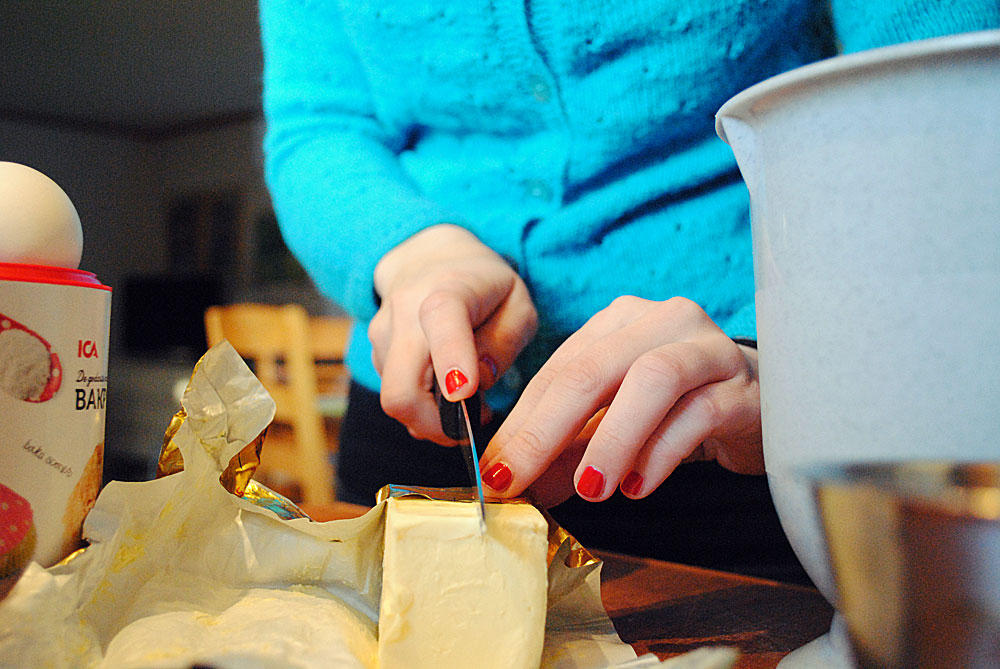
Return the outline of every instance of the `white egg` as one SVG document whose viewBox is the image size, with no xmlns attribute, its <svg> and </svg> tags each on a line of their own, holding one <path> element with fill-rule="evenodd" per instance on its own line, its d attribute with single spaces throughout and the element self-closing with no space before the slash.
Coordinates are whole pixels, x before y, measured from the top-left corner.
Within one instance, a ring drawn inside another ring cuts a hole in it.
<svg viewBox="0 0 1000 669">
<path fill-rule="evenodd" d="M 0 262 L 48 265 L 77 269 L 82 255 L 83 236 L 79 215 L 67 194 L 51 179 L 35 169 L 16 163 L 0 161 Z"/>
</svg>

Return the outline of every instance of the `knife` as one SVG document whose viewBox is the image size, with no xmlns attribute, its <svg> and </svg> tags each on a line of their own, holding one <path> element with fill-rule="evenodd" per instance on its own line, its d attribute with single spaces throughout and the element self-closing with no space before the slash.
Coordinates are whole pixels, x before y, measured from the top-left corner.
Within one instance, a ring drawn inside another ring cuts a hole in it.
<svg viewBox="0 0 1000 669">
<path fill-rule="evenodd" d="M 435 396 L 444 433 L 450 438 L 459 441 L 465 459 L 468 472 L 474 486 L 474 501 L 478 503 L 480 529 L 482 533 L 486 532 L 484 495 L 479 467 L 479 454 L 477 449 L 471 416 L 475 415 L 477 424 L 480 417 L 481 404 L 478 393 L 467 400 L 452 402 L 446 399 L 439 386 L 435 385 Z"/>
</svg>

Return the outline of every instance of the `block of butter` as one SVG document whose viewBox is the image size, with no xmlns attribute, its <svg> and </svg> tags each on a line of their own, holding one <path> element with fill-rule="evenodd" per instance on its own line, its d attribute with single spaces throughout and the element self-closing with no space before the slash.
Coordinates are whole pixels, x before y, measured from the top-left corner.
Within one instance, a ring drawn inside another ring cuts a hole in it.
<svg viewBox="0 0 1000 669">
<path fill-rule="evenodd" d="M 387 504 L 378 648 L 380 669 L 460 668 L 505 669 L 538 668 L 541 659 L 547 602 L 547 524 L 538 510 L 529 504 L 486 504 L 487 533 L 481 534 L 475 504 L 412 498 L 389 498 Z"/>
</svg>

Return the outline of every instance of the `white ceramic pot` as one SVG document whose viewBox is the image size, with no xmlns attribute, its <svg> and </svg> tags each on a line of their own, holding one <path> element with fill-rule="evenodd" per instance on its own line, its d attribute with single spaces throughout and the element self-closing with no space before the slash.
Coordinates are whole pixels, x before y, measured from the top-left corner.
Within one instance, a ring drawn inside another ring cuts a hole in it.
<svg viewBox="0 0 1000 669">
<path fill-rule="evenodd" d="M 833 586 L 811 488 L 795 472 L 826 462 L 922 459 L 962 461 L 1000 459 L 1000 99 L 1000 30 L 921 41 L 828 59 L 767 80 L 730 99 L 717 113 L 717 133 L 731 145 L 750 192 L 753 236 L 765 458 L 774 501 L 793 547 L 817 586 L 832 600 Z M 788 657 L 782 666 L 830 666 L 847 660 L 823 655 L 822 644 Z"/>
</svg>

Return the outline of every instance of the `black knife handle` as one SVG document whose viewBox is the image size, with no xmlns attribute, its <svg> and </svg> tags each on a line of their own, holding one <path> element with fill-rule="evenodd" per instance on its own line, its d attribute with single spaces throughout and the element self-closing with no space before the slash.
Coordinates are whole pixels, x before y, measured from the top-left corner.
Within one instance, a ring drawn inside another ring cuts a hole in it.
<svg viewBox="0 0 1000 669">
<path fill-rule="evenodd" d="M 439 386 L 435 380 L 434 393 L 443 432 L 446 436 L 457 441 L 466 441 L 465 423 L 460 402 L 452 402 L 446 399 Z M 474 430 L 479 426 L 481 411 L 481 401 L 478 393 L 465 400 L 471 424 Z"/>
</svg>

